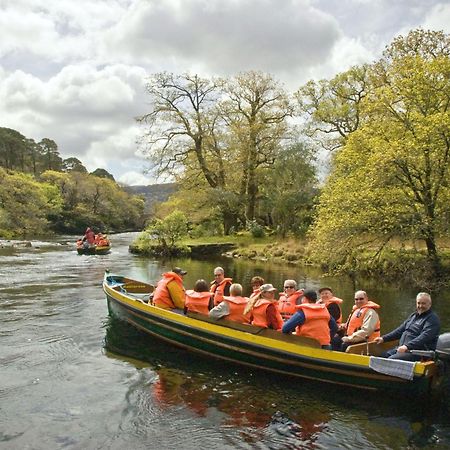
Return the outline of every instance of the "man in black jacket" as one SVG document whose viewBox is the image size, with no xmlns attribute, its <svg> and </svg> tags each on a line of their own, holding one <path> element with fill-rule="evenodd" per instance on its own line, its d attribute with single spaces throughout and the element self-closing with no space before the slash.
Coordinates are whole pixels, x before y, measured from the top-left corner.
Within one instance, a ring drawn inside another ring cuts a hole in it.
<svg viewBox="0 0 450 450">
<path fill-rule="evenodd" d="M 399 346 L 387 351 L 383 356 L 393 359 L 398 359 L 410 361 L 415 361 L 420 360 L 420 356 L 410 354 L 410 350 L 435 350 L 440 331 L 440 322 L 438 316 L 431 310 L 432 302 L 430 294 L 421 292 L 416 296 L 416 311 L 412 314 L 396 329 L 385 335 L 375 339 L 375 342 L 380 343 L 387 342 L 399 339 Z"/>
</svg>

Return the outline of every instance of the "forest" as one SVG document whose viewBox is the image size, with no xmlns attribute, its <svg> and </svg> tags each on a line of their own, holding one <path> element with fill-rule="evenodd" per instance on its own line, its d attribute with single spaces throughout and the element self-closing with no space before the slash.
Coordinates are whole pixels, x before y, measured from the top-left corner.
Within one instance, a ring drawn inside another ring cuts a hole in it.
<svg viewBox="0 0 450 450">
<path fill-rule="evenodd" d="M 144 212 L 145 201 L 143 197 L 129 194 L 115 182 L 114 177 L 105 170 L 99 168 L 90 174 L 78 158 L 61 159 L 57 145 L 53 140 L 46 138 L 37 143 L 32 139 L 26 137 L 18 131 L 7 128 L 0 128 L 0 238 L 5 239 L 43 236 L 49 233 L 67 233 L 82 234 L 88 225 L 98 231 L 109 232 L 114 231 L 141 230 L 144 226 L 146 216 Z"/>
</svg>

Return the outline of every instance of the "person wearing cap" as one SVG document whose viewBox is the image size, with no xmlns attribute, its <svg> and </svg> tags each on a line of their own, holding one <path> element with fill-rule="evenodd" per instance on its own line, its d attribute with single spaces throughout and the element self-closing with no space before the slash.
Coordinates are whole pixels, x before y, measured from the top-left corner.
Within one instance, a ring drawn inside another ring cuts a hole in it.
<svg viewBox="0 0 450 450">
<path fill-rule="evenodd" d="M 84 237 L 83 235 L 82 242 L 86 245 L 84 246 L 89 246 L 94 245 L 95 241 L 95 234 L 93 230 L 89 227 L 88 227 L 85 232 Z"/>
<path fill-rule="evenodd" d="M 208 315 L 209 311 L 212 307 L 212 299 L 208 284 L 204 279 L 200 279 L 196 281 L 193 290 L 187 290 L 185 294 L 185 307 L 184 309 L 185 315 L 188 311 Z"/>
<path fill-rule="evenodd" d="M 306 290 L 303 294 L 303 303 L 297 306 L 298 311 L 283 325 L 282 332 L 288 334 L 296 330 L 296 335 L 312 338 L 318 341 L 323 349 L 331 349 L 331 339 L 337 331 L 338 327 L 335 320 L 328 311 L 325 304 L 317 303 L 317 293 L 313 290 Z"/>
<path fill-rule="evenodd" d="M 265 328 L 268 328 L 276 330 L 280 330 L 283 324 L 282 318 L 276 306 L 276 301 L 275 294 L 277 290 L 273 286 L 272 284 L 263 284 L 260 288 L 260 293 L 251 296 L 244 311 L 244 315 L 251 313 L 251 324 Z"/>
<path fill-rule="evenodd" d="M 245 315 L 244 310 L 249 300 L 248 298 L 242 296 L 243 289 L 241 284 L 235 283 L 230 286 L 230 296 L 225 296 L 222 302 L 209 311 L 209 317 L 216 319 L 224 318 L 241 323 L 250 323 L 250 318 L 249 314 Z"/>
<path fill-rule="evenodd" d="M 232 278 L 226 278 L 224 273 L 224 269 L 221 267 L 216 267 L 214 270 L 214 279 L 210 285 L 210 291 L 213 295 L 214 302 L 214 306 L 217 306 L 223 299 L 224 295 L 230 296 L 230 287 L 232 283 Z"/>
<path fill-rule="evenodd" d="M 162 279 L 158 282 L 154 293 L 153 300 L 154 305 L 164 309 L 184 309 L 185 303 L 185 289 L 183 285 L 183 277 L 188 273 L 177 266 L 171 271 L 167 272 L 162 275 Z"/>
<path fill-rule="evenodd" d="M 325 304 L 332 317 L 333 317 L 339 326 L 342 322 L 342 309 L 341 305 L 343 302 L 343 300 L 334 296 L 332 289 L 329 287 L 322 287 L 318 290 L 320 298 L 317 302 Z"/>
<path fill-rule="evenodd" d="M 355 292 L 354 298 L 355 303 L 346 323 L 340 326 L 340 330 L 344 331 L 345 335 L 341 337 L 338 335 L 334 336 L 332 343 L 333 350 L 344 351 L 351 345 L 368 341 L 369 342 L 374 340 L 380 336 L 380 321 L 377 310 L 381 307 L 376 303 L 368 299 L 368 294 L 364 291 L 360 290 Z"/>
<path fill-rule="evenodd" d="M 304 291 L 303 289 L 297 289 L 297 282 L 294 280 L 284 280 L 284 293 L 280 294 L 278 302 L 277 307 L 284 321 L 286 321 L 294 315 L 297 310 L 297 305 L 301 304 L 301 299 L 303 295 Z"/>
</svg>

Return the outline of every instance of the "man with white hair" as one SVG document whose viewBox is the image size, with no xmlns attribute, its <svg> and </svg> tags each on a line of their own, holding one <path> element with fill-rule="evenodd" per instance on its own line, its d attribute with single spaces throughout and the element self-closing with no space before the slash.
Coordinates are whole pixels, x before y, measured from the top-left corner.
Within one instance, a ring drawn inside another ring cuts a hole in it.
<svg viewBox="0 0 450 450">
<path fill-rule="evenodd" d="M 431 310 L 432 302 L 431 297 L 428 293 L 420 292 L 416 298 L 416 311 L 412 314 L 397 328 L 384 336 L 379 337 L 375 340 L 378 344 L 399 339 L 399 345 L 387 351 L 383 356 L 393 359 L 398 359 L 410 361 L 415 361 L 420 360 L 420 356 L 414 355 L 409 352 L 412 350 L 435 350 L 440 331 L 440 322 L 438 316 Z"/>
</svg>

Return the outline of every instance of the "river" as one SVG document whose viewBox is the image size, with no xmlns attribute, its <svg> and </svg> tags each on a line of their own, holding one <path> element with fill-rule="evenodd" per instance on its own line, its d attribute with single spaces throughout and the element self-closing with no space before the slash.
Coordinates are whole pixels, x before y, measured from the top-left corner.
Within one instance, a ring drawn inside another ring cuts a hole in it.
<svg viewBox="0 0 450 450">
<path fill-rule="evenodd" d="M 185 283 L 189 289 L 198 278 L 212 279 L 213 267 L 223 265 L 227 275 L 242 283 L 248 291 L 250 277 L 258 274 L 279 288 L 287 277 L 296 279 L 301 287 L 316 289 L 322 285 L 331 285 L 338 296 L 345 299 L 344 313 L 350 312 L 355 285 L 344 279 L 322 279 L 316 270 L 285 265 L 218 258 L 201 261 L 188 259 L 161 261 L 130 254 L 127 248 L 137 234 L 112 235 L 112 253 L 101 256 L 81 256 L 76 253 L 73 236 L 60 236 L 49 241 L 33 241 L 30 248 L 0 250 L 0 449 L 358 449 L 450 449 L 450 416 L 447 402 L 426 406 L 417 401 L 390 398 L 313 382 L 280 377 L 196 356 L 162 343 L 108 317 L 106 301 L 101 285 L 105 270 L 156 283 L 162 272 L 176 265 L 188 270 Z M 401 322 L 414 309 L 415 289 L 393 285 L 387 286 L 367 280 L 355 287 L 367 290 L 370 297 L 381 304 L 382 330 L 387 331 Z M 435 311 L 442 317 L 442 331 L 450 331 L 450 293 L 433 293 Z"/>
</svg>

